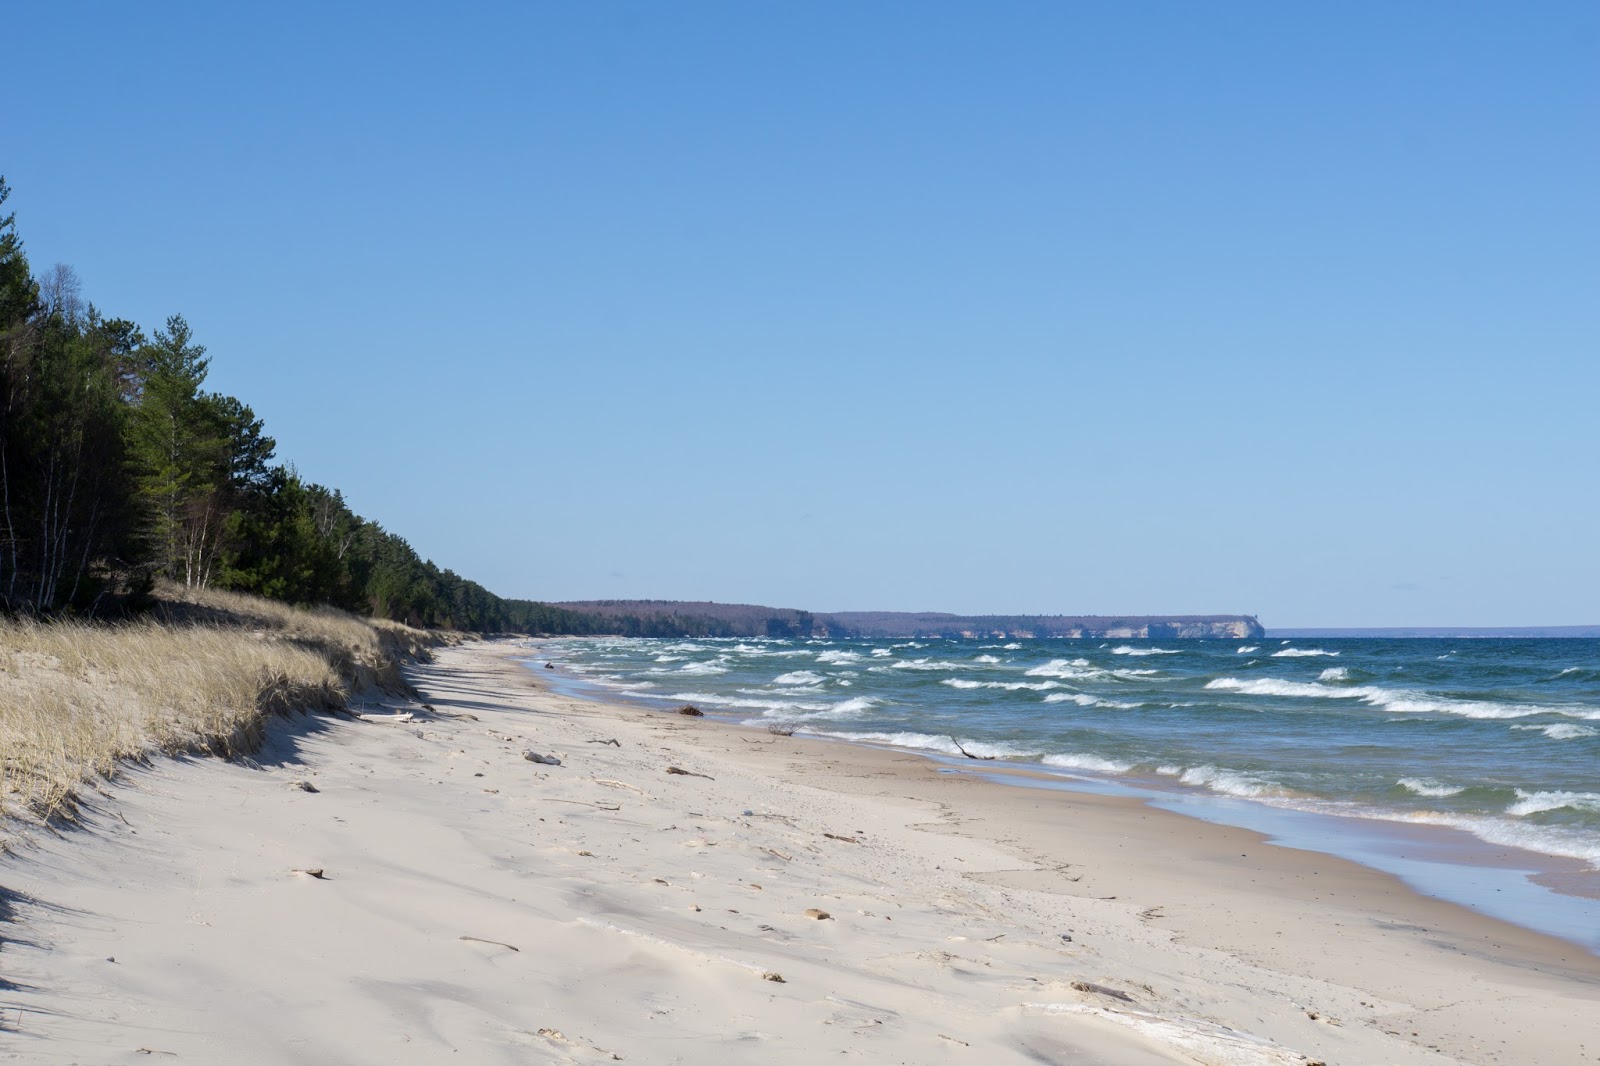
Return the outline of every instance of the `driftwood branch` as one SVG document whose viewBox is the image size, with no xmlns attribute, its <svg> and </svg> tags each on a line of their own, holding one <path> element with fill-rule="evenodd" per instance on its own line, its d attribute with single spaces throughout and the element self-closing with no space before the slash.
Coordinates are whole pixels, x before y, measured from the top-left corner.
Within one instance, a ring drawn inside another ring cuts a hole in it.
<svg viewBox="0 0 1600 1066">
<path fill-rule="evenodd" d="M 994 760 L 996 756 L 981 756 L 975 755 L 966 750 L 957 738 L 952 734 L 950 738 L 957 748 L 960 753 L 968 759 L 990 761 Z"/>
</svg>

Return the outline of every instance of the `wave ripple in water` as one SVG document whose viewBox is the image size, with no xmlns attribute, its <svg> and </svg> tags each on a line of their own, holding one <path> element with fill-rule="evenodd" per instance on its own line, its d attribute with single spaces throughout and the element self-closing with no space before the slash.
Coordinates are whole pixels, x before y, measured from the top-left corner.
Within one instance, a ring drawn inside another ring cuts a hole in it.
<svg viewBox="0 0 1600 1066">
<path fill-rule="evenodd" d="M 1600 650 L 1594 642 L 1566 640 L 1326 640 L 1314 647 L 1285 643 L 1254 659 L 1261 646 L 1202 641 L 1131 642 L 1110 646 L 1067 640 L 979 643 L 923 638 L 915 641 L 597 640 L 554 642 L 546 650 L 588 679 L 636 701 L 691 701 L 747 720 L 852 740 L 958 755 L 956 740 L 971 753 L 1063 773 L 1121 775 L 1284 807 L 1455 826 L 1489 841 L 1581 859 L 1600 869 Z M 673 691 L 672 677 L 693 678 L 694 691 Z"/>
</svg>

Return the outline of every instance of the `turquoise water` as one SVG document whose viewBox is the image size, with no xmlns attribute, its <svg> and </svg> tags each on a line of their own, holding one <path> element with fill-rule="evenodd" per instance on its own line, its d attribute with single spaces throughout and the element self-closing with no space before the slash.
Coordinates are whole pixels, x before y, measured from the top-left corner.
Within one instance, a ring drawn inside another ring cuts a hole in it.
<svg viewBox="0 0 1600 1066">
<path fill-rule="evenodd" d="M 703 710 L 760 726 L 775 724 L 804 733 L 954 755 L 959 744 L 972 754 L 1072 776 L 1106 776 L 1178 793 L 1208 793 L 1281 810 L 1456 828 L 1484 843 L 1577 861 L 1579 870 L 1600 871 L 1600 642 L 1572 640 L 1069 641 L 777 641 L 616 639 L 555 641 L 542 651 L 566 670 L 619 696 L 661 705 L 693 702 Z"/>
</svg>

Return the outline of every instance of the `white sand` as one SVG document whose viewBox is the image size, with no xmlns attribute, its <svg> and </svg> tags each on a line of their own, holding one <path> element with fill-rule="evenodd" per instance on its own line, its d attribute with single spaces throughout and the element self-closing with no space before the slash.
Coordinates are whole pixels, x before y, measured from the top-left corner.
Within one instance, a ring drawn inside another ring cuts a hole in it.
<svg viewBox="0 0 1600 1066">
<path fill-rule="evenodd" d="M 33 841 L 0 865 L 11 913 L 0 952 L 0 1059 L 57 1063 L 294 1063 L 791 1062 L 1169 1064 L 1587 1063 L 1600 1048 L 1599 960 L 1576 948 L 1411 894 L 1386 875 L 1119 800 L 1008 787 L 943 773 L 916 756 L 763 734 L 702 720 L 552 697 L 497 644 L 448 649 L 413 677 L 438 714 L 360 722 L 305 717 L 280 723 L 256 767 L 207 760 L 165 761 L 124 774 L 76 833 Z M 525 762 L 528 748 L 561 756 L 561 767 Z M 1074 981 L 1123 991 L 1129 1000 L 1074 988 Z"/>
</svg>

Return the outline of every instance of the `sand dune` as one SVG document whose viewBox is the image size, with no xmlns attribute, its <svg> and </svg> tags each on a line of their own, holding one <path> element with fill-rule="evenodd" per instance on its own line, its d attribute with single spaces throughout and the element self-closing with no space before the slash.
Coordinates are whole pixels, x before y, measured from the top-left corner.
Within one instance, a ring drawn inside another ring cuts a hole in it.
<svg viewBox="0 0 1600 1066">
<path fill-rule="evenodd" d="M 412 676 L 429 705 L 373 705 L 363 720 L 300 716 L 278 722 L 253 766 L 203 759 L 161 762 L 127 771 L 88 814 L 87 828 L 19 847 L 0 869 L 11 915 L 0 956 L 4 1011 L 0 1056 L 23 1062 L 388 1063 L 803 1062 L 1163 1064 L 1582 1063 L 1600 1043 L 1593 991 L 1600 961 L 1576 948 L 1416 896 L 1382 874 L 1118 800 L 1000 787 L 905 754 L 775 736 L 697 719 L 575 700 L 545 691 L 504 644 L 448 648 Z M 528 762 L 524 751 L 559 757 L 559 766 Z"/>
</svg>

